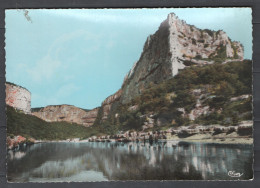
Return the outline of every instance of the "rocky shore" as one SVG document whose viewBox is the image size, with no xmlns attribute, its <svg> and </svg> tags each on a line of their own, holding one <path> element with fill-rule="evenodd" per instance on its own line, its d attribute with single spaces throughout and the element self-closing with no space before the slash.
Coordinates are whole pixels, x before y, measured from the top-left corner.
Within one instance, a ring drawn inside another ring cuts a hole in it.
<svg viewBox="0 0 260 188">
<path fill-rule="evenodd" d="M 183 126 L 176 128 L 170 128 L 166 130 L 154 131 L 139 132 L 135 131 L 120 131 L 118 134 L 114 135 L 92 136 L 92 137 L 85 139 L 76 138 L 63 140 L 36 140 L 32 138 L 27 138 L 20 136 L 7 137 L 7 149 L 19 149 L 23 145 L 28 145 L 36 143 L 49 142 L 125 142 L 123 143 L 132 142 L 148 142 L 152 144 L 154 143 L 161 142 L 184 141 L 189 142 L 217 143 L 224 144 L 253 144 L 252 132 L 253 128 L 253 121 L 242 121 L 239 125 L 235 126 L 231 126 L 211 125 L 207 126 L 197 125 Z"/>
<path fill-rule="evenodd" d="M 7 139 L 7 149 L 9 150 L 13 150 L 18 149 L 23 146 L 25 145 L 29 145 L 34 144 L 36 140 L 32 138 L 26 138 L 22 136 L 18 135 L 19 136 L 8 136 Z"/>
<path fill-rule="evenodd" d="M 220 143 L 230 143 L 249 144 L 253 143 L 252 133 L 253 127 L 253 121 L 242 121 L 239 125 L 235 126 L 229 126 L 213 125 L 205 126 L 197 125 L 183 126 L 176 128 L 170 128 L 166 130 L 141 132 L 133 131 L 120 132 L 120 133 L 115 135 L 93 136 L 88 139 L 89 142 L 146 142 L 155 143 L 162 140 L 166 141 L 173 140 L 193 142 L 197 142 Z"/>
</svg>

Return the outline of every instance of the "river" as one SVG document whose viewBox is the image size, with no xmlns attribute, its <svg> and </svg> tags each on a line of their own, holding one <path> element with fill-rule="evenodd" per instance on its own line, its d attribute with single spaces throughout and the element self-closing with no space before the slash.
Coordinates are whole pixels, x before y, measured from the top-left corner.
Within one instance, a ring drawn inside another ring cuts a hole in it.
<svg viewBox="0 0 260 188">
<path fill-rule="evenodd" d="M 239 179 L 244 180 L 253 178 L 252 164 L 253 158 L 253 146 L 240 144 L 217 144 L 195 143 L 181 142 L 177 143 L 167 142 L 160 142 L 155 144 L 143 143 L 104 143 L 100 142 L 70 143 L 52 142 L 54 143 L 41 143 L 23 147 L 16 151 L 8 151 L 7 162 L 8 162 L 7 173 L 8 182 L 67 182 L 71 181 L 76 182 L 122 180 L 237 180 Z"/>
</svg>

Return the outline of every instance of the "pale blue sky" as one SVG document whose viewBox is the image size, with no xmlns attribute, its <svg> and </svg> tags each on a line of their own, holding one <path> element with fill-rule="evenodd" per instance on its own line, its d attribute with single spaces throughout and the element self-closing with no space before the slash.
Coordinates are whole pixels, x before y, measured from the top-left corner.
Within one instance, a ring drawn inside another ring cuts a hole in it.
<svg viewBox="0 0 260 188">
<path fill-rule="evenodd" d="M 48 105 L 61 104 L 69 104 L 84 108 L 89 109 L 99 106 L 104 99 L 118 90 L 121 86 L 124 77 L 141 54 L 144 43 L 148 35 L 153 34 L 158 28 L 161 22 L 166 19 L 168 14 L 173 12 L 181 19 L 201 29 L 224 30 L 232 40 L 240 41 L 244 45 L 245 51 L 245 58 L 251 59 L 252 55 L 252 35 L 251 12 L 250 8 L 190 8 L 186 9 L 77 9 L 71 9 L 47 10 L 41 9 L 28 11 L 32 22 L 27 21 L 21 10 L 6 10 L 6 80 L 27 88 L 32 94 L 32 107 L 40 107 Z"/>
</svg>

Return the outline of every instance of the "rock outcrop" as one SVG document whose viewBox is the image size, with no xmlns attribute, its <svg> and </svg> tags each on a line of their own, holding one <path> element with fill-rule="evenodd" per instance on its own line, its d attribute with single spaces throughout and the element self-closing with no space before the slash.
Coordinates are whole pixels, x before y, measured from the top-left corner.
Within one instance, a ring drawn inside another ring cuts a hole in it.
<svg viewBox="0 0 260 188">
<path fill-rule="evenodd" d="M 109 112 L 110 113 L 112 105 L 114 102 L 119 100 L 121 96 L 122 92 L 121 88 L 120 90 L 119 90 L 114 94 L 106 98 L 102 103 L 102 107 L 103 111 L 102 120 L 106 120 L 108 116 Z"/>
<path fill-rule="evenodd" d="M 20 86 L 10 83 L 7 82 L 6 85 L 6 104 L 10 106 L 27 114 L 30 114 L 31 112 L 31 93 L 26 89 Z"/>
<path fill-rule="evenodd" d="M 143 51 L 138 61 L 134 63 L 132 68 L 125 77 L 121 88 L 115 94 L 108 97 L 102 104 L 103 113 L 102 120 L 107 119 L 112 105 L 115 101 L 120 101 L 120 103 L 125 104 L 130 102 L 152 83 L 157 84 L 169 79 L 178 74 L 179 70 L 192 65 L 203 65 L 210 64 L 221 61 L 223 63 L 231 61 L 243 61 L 243 46 L 238 42 L 232 41 L 225 32 L 221 30 L 217 31 L 213 31 L 206 29 L 205 30 L 199 29 L 192 25 L 187 24 L 185 21 L 179 19 L 175 14 L 172 13 L 168 15 L 166 20 L 162 22 L 155 34 L 148 36 L 143 48 Z M 198 112 L 200 115 L 202 112 Z"/>
<path fill-rule="evenodd" d="M 19 144 L 25 143 L 26 142 L 26 138 L 22 136 L 18 135 L 19 136 L 14 136 L 13 138 L 9 137 L 7 137 L 7 149 L 11 149 L 15 148 L 19 146 Z"/>
<path fill-rule="evenodd" d="M 84 110 L 80 108 L 70 105 L 55 105 L 47 106 L 43 108 L 37 108 L 33 109 L 33 112 L 31 112 L 31 93 L 26 89 L 21 86 L 19 86 L 15 84 L 7 82 L 6 85 L 6 104 L 10 106 L 27 114 L 31 114 L 36 116 L 48 122 L 63 121 L 80 124 L 87 127 L 92 126 L 97 117 L 98 112 L 99 108 L 95 108 L 91 110 Z M 103 104 L 105 104 L 105 108 L 109 108 L 109 102 L 110 104 L 113 100 L 113 96 L 111 99 L 111 102 L 109 98 L 108 98 L 106 102 Z"/>
<path fill-rule="evenodd" d="M 211 64 L 217 61 L 237 60 L 239 61 L 243 60 L 243 46 L 238 42 L 233 42 L 224 31 L 213 31 L 206 29 L 205 30 L 199 29 L 194 26 L 186 24 L 185 21 L 180 20 L 175 14 L 171 13 L 165 21 L 160 26 L 158 30 L 155 34 L 149 36 L 146 41 L 140 58 L 126 76 L 123 83 L 122 88 L 121 102 L 126 104 L 138 95 L 151 83 L 159 83 L 176 75 L 179 70 L 191 65 L 196 64 L 198 65 Z"/>
<path fill-rule="evenodd" d="M 57 122 L 63 121 L 80 124 L 87 127 L 92 126 L 97 116 L 98 112 L 98 108 L 97 108 L 87 111 L 71 105 L 50 105 L 52 106 L 47 106 L 43 108 L 38 111 L 31 113 L 34 115 L 48 122 L 52 122 L 59 121 Z"/>
</svg>

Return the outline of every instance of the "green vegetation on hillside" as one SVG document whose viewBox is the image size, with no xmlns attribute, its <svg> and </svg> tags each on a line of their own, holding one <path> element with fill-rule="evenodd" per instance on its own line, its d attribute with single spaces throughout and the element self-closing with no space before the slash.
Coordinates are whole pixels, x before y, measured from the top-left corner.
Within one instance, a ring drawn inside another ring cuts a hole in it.
<svg viewBox="0 0 260 188">
<path fill-rule="evenodd" d="M 105 125 L 106 129 L 119 130 L 129 130 L 133 129 L 137 130 L 141 130 L 143 124 L 146 119 L 145 115 L 153 113 L 155 120 L 160 119 L 164 121 L 164 126 L 168 127 L 186 125 L 193 123 L 208 125 L 210 124 L 235 125 L 240 121 L 245 120 L 252 120 L 252 97 L 235 101 L 231 101 L 231 98 L 247 94 L 252 94 L 252 76 L 251 69 L 252 65 L 251 61 L 246 60 L 242 62 L 232 62 L 224 64 L 218 63 L 202 66 L 191 66 L 182 70 L 175 77 L 160 84 L 155 84 L 151 83 L 147 89 L 143 91 L 141 95 L 135 98 L 131 103 L 123 105 L 119 104 L 116 108 L 112 108 L 112 111 L 106 121 L 95 122 L 101 127 Z M 186 114 L 190 113 L 195 107 L 197 99 L 200 95 L 204 95 L 204 98 L 200 99 L 202 102 L 202 106 L 209 106 L 211 111 L 211 112 L 206 115 L 202 115 L 194 121 L 192 121 L 185 117 L 182 112 L 177 109 L 184 108 Z M 202 92 L 197 97 L 192 91 L 199 88 Z M 130 107 L 135 105 L 139 107 L 135 110 L 129 110 Z M 103 131 L 106 132 L 105 128 Z"/>
<path fill-rule="evenodd" d="M 213 31 L 209 29 L 205 29 L 200 32 L 204 32 L 204 31 L 210 35 L 212 38 L 214 35 L 214 31 Z M 217 32 L 218 32 L 218 31 L 217 30 Z"/>
<path fill-rule="evenodd" d="M 237 51 L 237 47 L 235 47 L 235 46 L 232 42 L 231 45 L 234 52 L 234 58 L 237 59 L 238 57 Z"/>
<path fill-rule="evenodd" d="M 44 108 L 45 107 L 39 107 L 35 108 L 31 108 L 31 112 L 33 113 L 34 112 L 38 112 Z"/>
<path fill-rule="evenodd" d="M 60 140 L 72 138 L 79 138 L 83 139 L 93 135 L 97 135 L 98 133 L 96 129 L 90 127 L 88 128 L 81 125 L 64 122 L 48 122 L 44 121 L 39 118 L 32 115 L 28 115 L 21 112 L 17 112 L 13 107 L 7 106 L 7 135 L 9 136 L 16 135 L 20 135 L 29 138 L 34 138 L 40 140 L 40 139 L 45 140 Z"/>
</svg>

